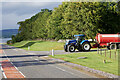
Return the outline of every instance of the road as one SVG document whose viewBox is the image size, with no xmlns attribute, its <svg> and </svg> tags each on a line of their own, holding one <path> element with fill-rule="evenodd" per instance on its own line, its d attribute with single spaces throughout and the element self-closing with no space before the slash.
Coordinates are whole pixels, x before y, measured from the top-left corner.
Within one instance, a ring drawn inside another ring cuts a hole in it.
<svg viewBox="0 0 120 80">
<path fill-rule="evenodd" d="M 10 66 L 11 66 L 15 67 L 18 72 L 17 73 L 19 72 L 20 73 L 22 77 L 29 78 L 95 78 L 95 76 L 92 76 L 90 75 L 79 71 L 71 68 L 67 66 L 63 65 L 61 64 L 63 63 L 50 62 L 52 61 L 41 58 L 44 56 L 46 56 L 50 53 L 46 51 L 37 52 L 31 51 L 27 51 L 22 49 L 16 48 L 10 46 L 4 45 L 2 45 L 2 48 L 3 52 L 1 56 L 0 54 L 0 61 L 2 58 L 3 63 L 0 63 L 4 66 L 2 66 L 3 70 L 5 70 L 7 71 L 3 71 L 6 78 L 9 78 L 9 76 L 7 77 L 8 73 L 12 73 L 10 72 L 6 72 L 9 71 L 8 68 Z M 8 65 L 6 69 L 6 64 Z M 14 73 L 15 75 L 15 72 Z M 14 79 L 14 76 L 13 77 Z"/>
</svg>

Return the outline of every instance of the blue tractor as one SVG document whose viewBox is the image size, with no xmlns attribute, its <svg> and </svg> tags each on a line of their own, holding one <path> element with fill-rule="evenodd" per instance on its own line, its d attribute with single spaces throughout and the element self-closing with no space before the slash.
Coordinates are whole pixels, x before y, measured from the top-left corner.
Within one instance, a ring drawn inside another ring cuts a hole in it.
<svg viewBox="0 0 120 80">
<path fill-rule="evenodd" d="M 80 34 L 78 35 L 74 35 L 75 39 L 73 40 L 67 40 L 64 46 L 64 50 L 67 52 L 75 52 L 76 48 L 78 51 L 90 51 L 91 47 L 90 42 L 87 40 L 85 40 L 85 35 L 84 34 Z"/>
</svg>

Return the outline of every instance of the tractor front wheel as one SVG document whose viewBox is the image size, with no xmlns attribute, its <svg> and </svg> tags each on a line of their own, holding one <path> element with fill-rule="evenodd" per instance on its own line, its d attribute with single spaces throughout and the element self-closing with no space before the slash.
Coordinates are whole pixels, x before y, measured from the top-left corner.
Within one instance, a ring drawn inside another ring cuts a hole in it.
<svg viewBox="0 0 120 80">
<path fill-rule="evenodd" d="M 68 51 L 71 52 L 75 52 L 75 46 L 73 45 L 69 45 L 68 47 Z"/>
<path fill-rule="evenodd" d="M 68 52 L 67 47 L 67 45 L 64 45 L 64 51 L 67 52 Z"/>
<path fill-rule="evenodd" d="M 85 51 L 90 51 L 91 47 L 90 43 L 86 42 L 82 44 L 82 50 Z"/>
</svg>

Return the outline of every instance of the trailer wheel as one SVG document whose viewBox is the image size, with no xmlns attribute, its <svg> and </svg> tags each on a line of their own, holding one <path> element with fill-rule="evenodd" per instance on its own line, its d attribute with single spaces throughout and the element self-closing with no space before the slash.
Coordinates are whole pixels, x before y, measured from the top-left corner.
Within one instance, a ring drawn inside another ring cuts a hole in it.
<svg viewBox="0 0 120 80">
<path fill-rule="evenodd" d="M 67 47 L 68 46 L 64 45 L 64 51 L 67 52 L 68 52 Z"/>
<path fill-rule="evenodd" d="M 86 51 L 90 51 L 91 47 L 90 43 L 86 42 L 84 42 L 82 46 L 82 50 Z"/>
<path fill-rule="evenodd" d="M 75 46 L 73 45 L 69 45 L 68 47 L 68 51 L 71 52 L 75 52 Z"/>
<path fill-rule="evenodd" d="M 111 44 L 110 47 L 110 49 L 117 49 L 117 45 L 115 44 Z"/>
<path fill-rule="evenodd" d="M 120 49 L 120 44 L 118 44 L 118 49 Z"/>
</svg>

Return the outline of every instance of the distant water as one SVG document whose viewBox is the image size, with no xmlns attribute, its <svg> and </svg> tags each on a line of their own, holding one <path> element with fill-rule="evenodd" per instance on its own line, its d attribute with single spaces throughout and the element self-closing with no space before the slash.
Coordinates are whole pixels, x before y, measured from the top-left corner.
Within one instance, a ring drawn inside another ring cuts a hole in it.
<svg viewBox="0 0 120 80">
<path fill-rule="evenodd" d="M 5 43 L 9 40 L 11 40 L 11 38 L 0 38 L 0 43 Z"/>
</svg>

